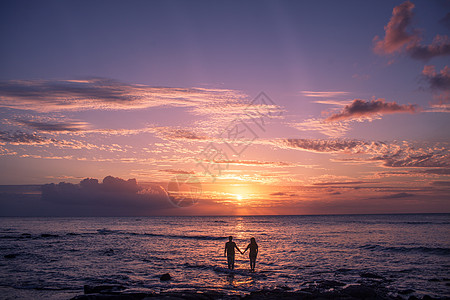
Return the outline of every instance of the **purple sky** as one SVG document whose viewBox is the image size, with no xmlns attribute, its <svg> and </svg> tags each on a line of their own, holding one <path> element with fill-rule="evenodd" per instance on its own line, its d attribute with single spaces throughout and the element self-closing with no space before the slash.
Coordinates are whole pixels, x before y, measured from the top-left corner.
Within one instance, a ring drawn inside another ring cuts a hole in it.
<svg viewBox="0 0 450 300">
<path fill-rule="evenodd" d="M 128 214 L 230 214 L 450 212 L 450 158 L 449 154 L 450 70 L 448 66 L 450 51 L 450 1 L 71 1 L 1 1 L 0 6 L 0 155 L 0 185 L 22 185 L 67 182 L 75 185 L 85 178 L 99 178 L 98 192 L 92 192 L 91 202 L 101 206 L 104 189 L 112 185 L 101 185 L 104 177 L 135 178 L 142 192 L 150 193 L 148 209 L 129 210 Z M 154 203 L 175 176 L 188 174 L 200 182 L 203 189 L 198 204 L 183 210 L 166 209 Z M 34 214 L 26 209 L 31 200 L 37 211 L 44 211 L 52 202 L 37 191 L 17 202 L 17 192 L 4 188 L 0 202 L 5 215 Z M 245 139 L 233 141 L 230 133 L 237 125 L 253 130 L 245 132 Z M 67 215 L 67 203 L 61 203 L 51 213 Z M 264 103 L 250 103 L 265 91 Z M 221 150 L 214 156 L 205 153 L 213 148 Z M 133 195 L 130 206 L 140 198 Z"/>
</svg>

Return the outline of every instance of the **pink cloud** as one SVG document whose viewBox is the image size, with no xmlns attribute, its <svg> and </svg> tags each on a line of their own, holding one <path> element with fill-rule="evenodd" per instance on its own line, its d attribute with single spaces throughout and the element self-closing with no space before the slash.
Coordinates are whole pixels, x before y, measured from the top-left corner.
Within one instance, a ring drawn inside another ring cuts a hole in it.
<svg viewBox="0 0 450 300">
<path fill-rule="evenodd" d="M 413 42 L 419 37 L 417 32 L 408 33 L 407 29 L 411 22 L 413 15 L 412 11 L 415 5 L 409 1 L 407 1 L 395 7 L 394 7 L 391 19 L 385 27 L 385 35 L 384 39 L 380 40 L 379 36 L 375 36 L 374 41 L 375 42 L 374 51 L 379 54 L 390 54 L 399 51 L 401 51 L 404 46 Z"/>
<path fill-rule="evenodd" d="M 422 45 L 419 30 L 409 28 L 413 18 L 413 10 L 415 5 L 409 1 L 407 1 L 395 7 L 394 7 L 391 19 L 385 27 L 385 36 L 383 40 L 378 36 L 374 36 L 374 52 L 381 55 L 388 54 L 392 54 L 396 52 L 405 52 L 415 59 L 427 60 L 437 56 L 450 55 L 450 38 L 446 35 L 436 35 L 431 44 L 427 45 Z"/>
</svg>

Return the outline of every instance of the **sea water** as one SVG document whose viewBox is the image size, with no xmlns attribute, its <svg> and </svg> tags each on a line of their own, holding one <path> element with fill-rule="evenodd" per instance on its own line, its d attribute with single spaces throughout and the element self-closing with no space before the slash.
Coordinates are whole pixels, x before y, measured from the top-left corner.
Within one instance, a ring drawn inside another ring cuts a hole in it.
<svg viewBox="0 0 450 300">
<path fill-rule="evenodd" d="M 289 288 L 296 290 L 323 280 L 334 280 L 349 284 L 359 283 L 365 280 L 377 280 L 394 292 L 411 289 L 415 295 L 450 296 L 450 214 L 408 214 L 404 215 L 353 215 L 305 216 L 192 217 L 152 217 L 64 218 L 0 218 L 0 299 L 31 298 L 68 299 L 83 292 L 83 285 L 115 284 L 124 286 L 133 291 L 159 291 L 197 289 L 212 289 L 231 294 L 243 294 L 264 288 Z M 260 246 L 255 273 L 249 272 L 248 252 L 244 255 L 236 254 L 236 270 L 231 272 L 227 269 L 224 246 L 230 234 L 236 243 L 243 251 L 253 236 Z M 160 276 L 169 272 L 173 280 L 161 283 Z"/>
</svg>

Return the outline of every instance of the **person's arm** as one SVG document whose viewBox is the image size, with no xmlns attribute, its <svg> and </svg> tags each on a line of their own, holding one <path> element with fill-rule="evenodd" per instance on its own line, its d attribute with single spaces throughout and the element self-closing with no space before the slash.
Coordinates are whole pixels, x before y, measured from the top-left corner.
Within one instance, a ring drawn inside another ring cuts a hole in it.
<svg viewBox="0 0 450 300">
<path fill-rule="evenodd" d="M 235 248 L 242 254 L 244 253 L 239 249 L 237 245 L 235 243 Z"/>
<path fill-rule="evenodd" d="M 249 249 L 250 245 L 250 243 L 246 248 L 243 253 L 244 253 Z"/>
<path fill-rule="evenodd" d="M 225 256 L 226 256 L 227 250 L 227 244 L 225 244 L 224 255 Z"/>
</svg>

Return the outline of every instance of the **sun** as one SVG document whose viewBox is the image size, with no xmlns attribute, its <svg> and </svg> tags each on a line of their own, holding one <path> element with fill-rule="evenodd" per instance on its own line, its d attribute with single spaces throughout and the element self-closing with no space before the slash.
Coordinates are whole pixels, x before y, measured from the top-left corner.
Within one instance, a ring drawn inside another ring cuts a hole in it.
<svg viewBox="0 0 450 300">
<path fill-rule="evenodd" d="M 238 195 L 240 194 L 236 195 L 236 199 L 239 201 L 241 201 L 243 199 L 242 195 Z"/>
</svg>

